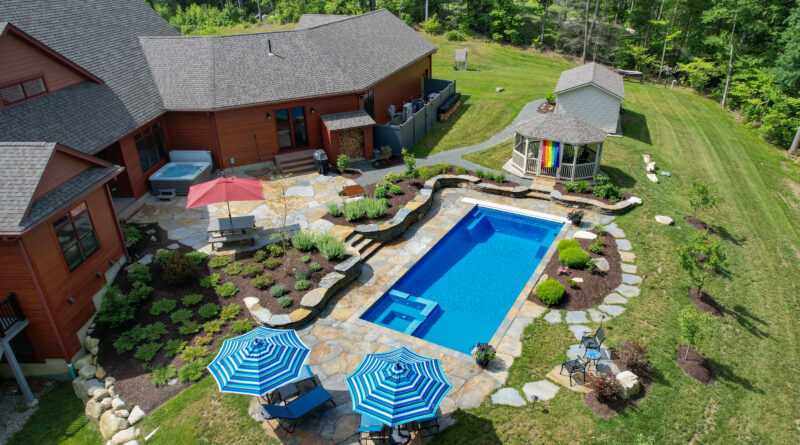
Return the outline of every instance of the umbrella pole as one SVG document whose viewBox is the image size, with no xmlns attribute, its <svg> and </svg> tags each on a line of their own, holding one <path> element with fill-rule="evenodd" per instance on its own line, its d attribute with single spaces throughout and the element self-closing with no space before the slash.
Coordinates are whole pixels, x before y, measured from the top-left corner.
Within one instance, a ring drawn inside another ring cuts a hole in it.
<svg viewBox="0 0 800 445">
<path fill-rule="evenodd" d="M 226 201 L 228 211 L 229 221 L 231 224 L 232 226 L 232 218 L 231 214 L 230 205 L 228 201 Z"/>
</svg>

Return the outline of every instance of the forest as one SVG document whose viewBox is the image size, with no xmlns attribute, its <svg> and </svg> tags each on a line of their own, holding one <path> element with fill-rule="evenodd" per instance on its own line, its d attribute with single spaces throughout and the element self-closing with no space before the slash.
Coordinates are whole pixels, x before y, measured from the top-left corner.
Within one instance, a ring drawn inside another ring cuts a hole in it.
<svg viewBox="0 0 800 445">
<path fill-rule="evenodd" d="M 594 61 L 622 69 L 641 71 L 648 80 L 669 85 L 674 80 L 716 100 L 724 107 L 736 112 L 765 139 L 781 148 L 788 148 L 800 123 L 800 0 L 457 0 L 146 0 L 151 6 L 184 34 L 210 34 L 217 28 L 262 21 L 279 24 L 296 22 L 302 14 L 357 14 L 385 7 L 410 25 L 419 27 L 431 34 L 443 34 L 449 40 L 484 39 L 566 55 L 580 62 Z"/>
</svg>

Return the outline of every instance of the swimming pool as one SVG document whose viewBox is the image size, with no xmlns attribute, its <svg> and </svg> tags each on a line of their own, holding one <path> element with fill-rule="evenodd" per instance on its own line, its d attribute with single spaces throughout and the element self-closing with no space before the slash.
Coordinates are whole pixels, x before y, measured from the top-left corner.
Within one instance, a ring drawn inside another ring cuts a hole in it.
<svg viewBox="0 0 800 445">
<path fill-rule="evenodd" d="M 480 206 L 476 206 L 463 218 L 421 259 L 360 317 L 365 320 L 468 354 L 476 343 L 489 342 L 562 228 L 564 223 Z"/>
</svg>

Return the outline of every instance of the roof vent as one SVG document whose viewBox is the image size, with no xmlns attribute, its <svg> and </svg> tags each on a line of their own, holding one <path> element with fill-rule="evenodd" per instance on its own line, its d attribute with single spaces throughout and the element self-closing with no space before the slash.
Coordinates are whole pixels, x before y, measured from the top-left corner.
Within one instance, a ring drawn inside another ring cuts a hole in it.
<svg viewBox="0 0 800 445">
<path fill-rule="evenodd" d="M 274 55 L 272 51 L 271 39 L 268 39 L 268 56 L 274 56 Z"/>
</svg>

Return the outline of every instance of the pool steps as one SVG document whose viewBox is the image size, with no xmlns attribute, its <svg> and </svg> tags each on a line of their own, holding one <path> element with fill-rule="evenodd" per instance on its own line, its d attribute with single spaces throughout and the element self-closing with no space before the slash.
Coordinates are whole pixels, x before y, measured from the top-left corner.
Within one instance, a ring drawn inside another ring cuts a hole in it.
<svg viewBox="0 0 800 445">
<path fill-rule="evenodd" d="M 376 319 L 376 323 L 381 324 L 388 327 L 394 319 L 398 318 L 410 322 L 401 332 L 412 336 L 418 328 L 422 325 L 438 306 L 438 303 L 424 298 L 412 296 L 404 292 L 393 289 L 388 292 L 392 301 Z"/>
</svg>

